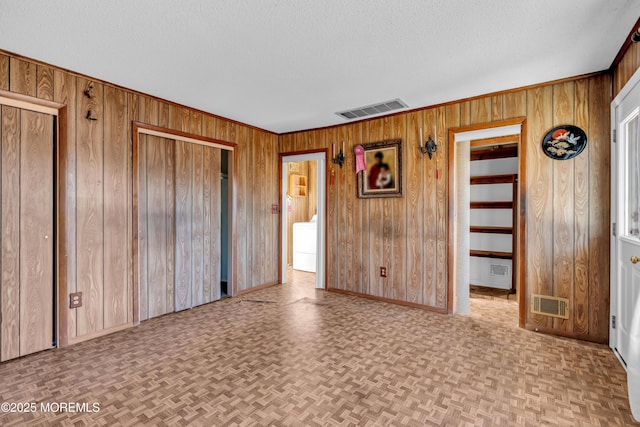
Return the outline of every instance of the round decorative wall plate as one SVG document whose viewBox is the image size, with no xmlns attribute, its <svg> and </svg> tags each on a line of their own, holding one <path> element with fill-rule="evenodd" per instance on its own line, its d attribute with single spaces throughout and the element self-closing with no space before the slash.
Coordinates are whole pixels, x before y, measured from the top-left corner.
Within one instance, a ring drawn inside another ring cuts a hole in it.
<svg viewBox="0 0 640 427">
<path fill-rule="evenodd" d="M 548 131 L 542 141 L 542 151 L 549 157 L 556 160 L 568 160 L 580 154 L 586 146 L 587 142 L 587 138 L 586 134 L 581 128 L 571 125 L 564 125 L 555 127 Z"/>
</svg>

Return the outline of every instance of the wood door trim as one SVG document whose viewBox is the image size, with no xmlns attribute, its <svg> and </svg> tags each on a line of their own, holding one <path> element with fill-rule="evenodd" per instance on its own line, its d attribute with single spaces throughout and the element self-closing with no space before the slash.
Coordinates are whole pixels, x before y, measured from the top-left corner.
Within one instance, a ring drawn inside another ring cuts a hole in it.
<svg viewBox="0 0 640 427">
<path fill-rule="evenodd" d="M 454 274 L 455 249 L 453 244 L 455 235 L 454 217 L 455 211 L 456 180 L 455 155 L 455 134 L 464 132 L 516 125 L 521 125 L 520 140 L 518 146 L 518 175 L 517 188 L 518 200 L 513 201 L 518 210 L 518 223 L 514 230 L 518 237 L 518 246 L 513 248 L 518 267 L 517 271 L 519 315 L 519 327 L 524 328 L 526 317 L 526 293 L 527 289 L 525 280 L 526 276 L 526 158 L 527 133 L 526 117 L 491 122 L 468 126 L 452 128 L 448 130 L 448 225 L 447 274 L 447 312 L 453 314 Z"/>
<path fill-rule="evenodd" d="M 229 174 L 231 180 L 229 190 L 230 205 L 229 224 L 231 230 L 230 235 L 230 245 L 229 260 L 231 267 L 229 273 L 228 281 L 231 285 L 231 296 L 237 295 L 236 270 L 237 236 L 235 214 L 236 216 L 236 184 L 237 158 L 234 154 L 237 150 L 237 144 L 211 138 L 136 121 L 132 121 L 132 167 L 133 171 L 132 192 L 132 265 L 133 283 L 132 287 L 133 325 L 140 324 L 139 301 L 138 263 L 139 253 L 138 248 L 139 244 L 138 233 L 138 201 L 139 173 L 138 158 L 139 138 L 141 134 L 190 143 L 223 149 L 231 152 L 231 170 Z"/>
<path fill-rule="evenodd" d="M 66 106 L 60 103 L 37 98 L 26 95 L 15 93 L 4 90 L 0 90 L 0 104 L 8 106 L 37 112 L 55 116 L 59 116 L 59 111 Z"/>
<path fill-rule="evenodd" d="M 283 213 L 282 210 L 283 202 L 282 198 L 283 176 L 283 171 L 282 166 L 284 157 L 297 155 L 325 153 L 325 191 L 324 216 L 325 220 L 324 235 L 324 261 L 324 289 L 328 291 L 328 246 L 326 243 L 328 240 L 328 231 L 327 220 L 328 208 L 327 197 L 329 190 L 329 181 L 326 177 L 329 165 L 329 157 L 327 148 L 321 149 L 301 150 L 297 151 L 280 152 L 278 156 L 278 170 L 279 176 L 278 197 L 279 209 L 278 232 L 278 283 L 282 283 L 283 272 L 282 267 L 283 262 L 282 257 L 282 250 L 283 246 L 282 237 L 282 217 Z"/>
</svg>

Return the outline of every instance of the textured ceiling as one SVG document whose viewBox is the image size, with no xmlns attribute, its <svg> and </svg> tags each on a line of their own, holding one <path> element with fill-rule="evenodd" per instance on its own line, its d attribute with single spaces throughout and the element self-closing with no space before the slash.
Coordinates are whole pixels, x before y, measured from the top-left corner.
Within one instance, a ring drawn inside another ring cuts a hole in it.
<svg viewBox="0 0 640 427">
<path fill-rule="evenodd" d="M 398 98 L 415 108 L 493 92 L 608 69 L 640 14 L 640 0 L 300 0 L 194 0 L 186 1 L 164 0 L 0 0 L 0 48 L 152 95 L 279 133 L 347 122 L 334 112 Z"/>
</svg>

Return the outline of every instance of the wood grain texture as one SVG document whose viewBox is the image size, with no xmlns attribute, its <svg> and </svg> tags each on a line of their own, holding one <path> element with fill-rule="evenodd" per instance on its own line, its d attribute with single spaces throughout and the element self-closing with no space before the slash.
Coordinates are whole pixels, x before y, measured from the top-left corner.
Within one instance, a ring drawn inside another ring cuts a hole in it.
<svg viewBox="0 0 640 427">
<path fill-rule="evenodd" d="M 53 100 L 54 96 L 54 72 L 53 68 L 48 67 L 40 65 L 36 66 L 36 94 L 39 99 Z"/>
<path fill-rule="evenodd" d="M 528 244 L 527 250 L 528 260 L 528 272 L 527 277 L 528 293 L 535 293 L 543 295 L 553 295 L 553 221 L 548 220 L 553 217 L 553 184 L 553 161 L 542 153 L 538 144 L 532 142 L 528 147 L 527 157 L 528 161 L 528 204 L 527 208 Z M 552 127 L 553 101 L 553 93 L 552 86 L 530 90 L 527 96 L 528 122 L 529 141 L 541 141 L 546 131 Z M 551 327 L 552 322 L 550 317 L 539 315 L 529 315 L 526 322 L 543 327 Z"/>
<path fill-rule="evenodd" d="M 589 336 L 602 339 L 608 337 L 609 321 L 609 297 L 610 267 L 608 262 L 610 251 L 609 231 L 610 227 L 610 162 L 609 89 L 611 81 L 609 76 L 601 76 L 590 80 L 589 115 L 590 154 L 589 163 L 589 232 L 590 236 L 589 255 L 590 265 L 598 265 L 598 268 L 590 268 L 589 299 Z"/>
<path fill-rule="evenodd" d="M 25 110 L 21 110 L 20 175 L 21 188 L 19 201 L 20 211 L 20 356 L 51 348 L 53 344 L 53 308 L 54 298 L 52 281 L 53 275 L 53 253 L 54 235 L 53 210 L 54 206 L 53 177 L 53 116 Z"/>
<path fill-rule="evenodd" d="M 212 301 L 212 287 L 216 286 L 212 281 L 212 271 L 217 267 L 213 265 L 215 263 L 212 257 L 212 249 L 213 245 L 212 232 L 212 182 L 217 177 L 219 182 L 219 175 L 214 177 L 213 169 L 214 171 L 212 155 L 214 149 L 210 147 L 203 147 L 203 172 L 202 185 L 203 191 L 202 195 L 203 205 L 202 211 L 203 219 L 202 235 L 203 245 L 203 263 L 202 267 L 203 287 L 203 298 L 206 303 Z M 219 232 L 213 236 L 219 236 Z"/>
<path fill-rule="evenodd" d="M 407 265 L 407 197 L 392 199 L 392 215 L 394 219 L 392 222 L 392 258 L 390 264 L 392 299 L 405 301 L 407 297 L 407 277 L 406 273 Z M 407 115 L 397 115 L 392 118 L 392 129 L 391 138 L 400 138 L 403 142 L 401 148 L 403 161 L 408 163 L 408 150 L 415 151 L 415 145 L 408 146 L 407 141 Z M 406 179 L 403 177 L 405 184 Z M 351 167 L 355 168 L 355 164 Z"/>
<path fill-rule="evenodd" d="M 590 145 L 588 143 L 580 155 L 574 158 L 574 213 L 573 217 L 574 227 L 574 247 L 573 260 L 574 266 L 573 321 L 573 330 L 576 334 L 587 335 L 589 327 L 589 302 L 588 298 L 589 278 L 589 180 Z M 585 80 L 576 81 L 574 94 L 575 106 L 574 121 L 575 125 L 589 132 L 589 82 Z"/>
<path fill-rule="evenodd" d="M 36 97 L 37 92 L 37 82 L 36 71 L 37 67 L 36 64 L 23 60 L 11 57 L 9 67 L 10 76 L 9 85 L 9 91 Z"/>
<path fill-rule="evenodd" d="M 574 274 L 574 257 L 575 253 L 574 242 L 574 168 L 575 160 L 559 161 L 553 162 L 553 187 L 561 191 L 553 191 L 553 222 L 554 226 L 553 233 L 553 295 L 573 300 Z M 575 109 L 575 82 L 566 82 L 553 86 L 553 126 L 574 123 Z M 562 319 L 553 319 L 554 329 L 571 332 L 573 322 Z"/>
<path fill-rule="evenodd" d="M 58 263 L 58 281 L 59 299 L 65 301 L 59 308 L 59 346 L 67 345 L 68 339 L 76 336 L 76 309 L 70 309 L 66 303 L 68 293 L 76 291 L 76 159 L 76 77 L 55 69 L 54 74 L 54 101 L 59 102 L 67 106 L 59 117 L 58 153 L 58 214 L 57 218 L 58 226 L 58 257 L 67 261 Z"/>
<path fill-rule="evenodd" d="M 371 295 L 383 297 L 388 278 L 384 278 L 380 277 L 379 267 L 383 267 L 390 268 L 385 262 L 384 253 L 384 233 L 385 229 L 384 212 L 384 203 L 382 198 L 368 199 L 368 201 L 370 211 L 369 224 L 370 265 L 370 286 L 369 291 Z M 381 119 L 369 121 L 368 142 L 374 142 L 383 140 L 383 123 Z M 389 227 L 387 226 L 387 232 Z"/>
<path fill-rule="evenodd" d="M 221 149 L 215 148 L 209 148 L 211 160 L 208 164 L 207 172 L 211 177 L 210 200 L 210 216 L 211 220 L 210 224 L 210 245 L 208 246 L 211 272 L 210 273 L 210 297 L 209 301 L 218 301 L 221 297 L 220 281 L 221 279 L 221 252 L 227 248 L 221 248 L 221 211 L 223 203 L 221 197 Z"/>
<path fill-rule="evenodd" d="M 167 292 L 167 205 L 166 200 L 167 196 L 166 189 L 166 149 L 167 143 L 165 139 L 154 136 L 147 136 L 146 141 L 146 194 L 147 216 L 146 220 L 147 226 L 147 281 L 148 319 L 168 313 L 166 300 Z"/>
<path fill-rule="evenodd" d="M 138 182 L 133 184 L 137 186 L 137 200 L 138 216 L 137 220 L 138 228 L 137 246 L 138 254 L 138 293 L 139 321 L 143 321 L 149 319 L 149 311 L 148 304 L 149 300 L 148 283 L 149 257 L 149 229 L 148 225 L 149 211 L 152 208 L 148 206 L 148 174 L 147 169 L 148 157 L 147 155 L 149 135 L 140 135 L 139 138 L 137 158 L 137 172 Z"/>
<path fill-rule="evenodd" d="M 423 270 L 425 262 L 423 255 L 423 223 L 418 215 L 411 215 L 410 212 L 418 212 L 424 210 L 424 201 L 423 188 L 427 185 L 423 177 L 423 164 L 421 160 L 422 154 L 415 148 L 419 142 L 419 135 L 409 130 L 407 134 L 406 166 L 404 170 L 406 182 L 405 188 L 407 216 L 406 244 L 407 262 L 407 287 L 406 301 L 423 305 L 422 285 L 423 281 Z M 407 128 L 412 130 L 423 128 L 422 121 L 424 116 L 422 112 L 413 112 L 407 118 Z"/>
<path fill-rule="evenodd" d="M 192 188 L 192 172 L 193 168 L 192 155 L 192 144 L 177 140 L 175 149 L 176 183 L 176 236 L 175 240 L 176 250 L 175 295 L 175 310 L 179 311 L 192 307 L 192 248 L 191 244 L 192 234 L 192 207 L 193 203 Z"/>
<path fill-rule="evenodd" d="M 6 55 L 0 54 L 0 90 L 9 90 L 9 66 L 10 58 Z"/>
<path fill-rule="evenodd" d="M 1 218 L 2 231 L 1 240 L 2 244 L 0 253 L 1 279 L 0 311 L 3 320 L 0 326 L 0 361 L 8 360 L 20 356 L 20 203 L 20 145 L 21 117 L 20 110 L 11 107 L 1 106 L 0 111 L 1 116 L 0 149 L 2 165 L 0 182 L 2 191 Z"/>
<path fill-rule="evenodd" d="M 236 224 L 235 226 L 239 236 L 245 236 L 245 238 L 239 238 L 235 243 L 236 267 L 235 272 L 236 276 L 237 290 L 245 290 L 251 288 L 248 282 L 251 276 L 248 272 L 247 258 L 248 256 L 248 239 L 247 219 L 249 212 L 249 194 L 251 186 L 250 181 L 252 168 L 247 147 L 248 130 L 241 128 L 236 134 L 235 138 L 238 145 L 238 150 L 234 152 L 235 161 L 236 193 L 236 201 L 237 213 L 235 217 Z M 217 130 L 219 135 L 224 134 L 226 135 L 227 127 L 218 126 Z"/>
<path fill-rule="evenodd" d="M 111 328 L 128 322 L 128 298 L 131 288 L 130 279 L 128 243 L 129 237 L 128 219 L 129 215 L 127 179 L 128 175 L 128 161 L 129 157 L 127 127 L 127 97 L 124 91 L 106 85 L 104 93 L 105 98 L 104 127 L 104 215 L 105 228 L 109 231 L 104 235 L 104 322 L 104 328 Z"/>
<path fill-rule="evenodd" d="M 191 150 L 192 154 L 192 181 L 191 185 L 192 191 L 191 232 L 191 247 L 192 253 L 191 262 L 192 284 L 192 306 L 196 306 L 205 303 L 203 279 L 203 239 L 204 227 L 203 186 L 203 147 L 200 145 L 192 144 Z"/>
<path fill-rule="evenodd" d="M 77 309 L 77 335 L 79 336 L 103 329 L 104 311 L 104 205 L 104 197 L 103 174 L 104 170 L 103 129 L 103 85 L 94 82 L 95 98 L 89 99 L 82 92 L 89 84 L 88 80 L 78 78 L 77 105 L 78 110 L 77 137 L 77 290 L 83 292 L 83 306 Z M 100 120 L 93 121 L 85 118 L 85 112 L 92 108 Z"/>
<path fill-rule="evenodd" d="M 131 231 L 131 238 L 127 238 L 128 254 L 132 255 L 129 259 L 129 263 L 130 275 L 129 280 L 131 284 L 128 301 L 128 321 L 135 325 L 139 324 L 140 320 L 140 304 L 138 280 L 139 275 L 138 266 L 139 257 L 137 253 L 138 249 L 138 217 L 139 209 L 137 205 L 139 198 L 137 191 L 139 179 L 139 173 L 137 165 L 139 161 L 138 154 L 139 141 L 138 140 L 141 135 L 134 134 L 134 128 L 133 123 L 138 121 L 138 95 L 131 93 L 127 93 L 127 110 L 128 154 L 127 193 L 128 225 L 127 229 Z M 137 141 L 134 145 L 134 140 Z"/>
<path fill-rule="evenodd" d="M 165 148 L 166 152 L 165 161 L 165 206 L 166 228 L 165 234 L 166 238 L 166 266 L 166 312 L 171 312 L 175 311 L 175 290 L 176 284 L 175 279 L 176 265 L 176 247 L 175 243 L 176 235 L 176 171 L 175 167 L 176 159 L 176 141 L 165 139 Z"/>
<path fill-rule="evenodd" d="M 548 317 L 525 315 L 528 327 L 602 341 L 602 333 L 593 331 L 608 321 L 599 299 L 608 294 L 608 281 L 603 273 L 592 277 L 590 265 L 605 252 L 593 250 L 594 239 L 607 239 L 608 219 L 604 211 L 596 212 L 594 204 L 607 203 L 606 183 L 592 187 L 595 179 L 591 169 L 598 169 L 599 180 L 610 170 L 604 151 L 594 158 L 591 133 L 593 125 L 599 133 L 608 127 L 605 83 L 598 82 L 595 97 L 592 87 L 600 77 L 589 77 L 552 85 L 541 85 L 535 88 L 515 91 L 379 119 L 368 120 L 358 124 L 360 131 L 351 125 L 287 134 L 279 137 L 279 149 L 318 148 L 329 149 L 345 135 L 351 135 L 353 147 L 359 133 L 361 143 L 374 142 L 394 134 L 397 123 L 404 123 L 406 193 L 402 202 L 377 199 L 360 200 L 349 183 L 343 187 L 339 168 L 331 163 L 328 174 L 328 247 L 327 272 L 329 287 L 338 290 L 386 298 L 394 301 L 416 303 L 441 311 L 448 307 L 447 249 L 448 245 L 447 131 L 452 127 L 525 117 L 523 136 L 525 171 L 529 177 L 521 183 L 525 187 L 526 239 L 524 248 L 527 255 L 523 283 L 524 306 L 531 291 L 552 295 L 558 292 L 569 295 L 575 315 L 568 323 L 552 322 Z M 558 166 L 540 151 L 540 139 L 559 120 L 580 123 L 590 136 L 589 149 L 568 164 Z M 427 136 L 435 124 L 437 128 L 438 151 L 432 161 L 413 150 L 420 127 Z M 360 273 L 349 271 L 342 257 L 351 244 L 338 236 L 338 230 L 348 227 L 349 221 L 354 221 L 353 248 L 361 240 L 362 252 L 351 254 L 351 264 L 360 266 Z M 406 264 L 400 267 L 405 283 L 395 282 L 397 268 L 395 254 L 401 246 Z M 385 280 L 378 275 L 380 265 L 389 268 L 390 277 Z M 569 266 L 567 271 L 562 267 L 578 255 L 579 264 Z M 398 218 L 407 232 L 395 234 Z M 566 183 L 569 194 L 554 185 L 555 181 Z M 331 169 L 335 171 L 335 183 L 331 185 Z M 598 108 L 602 110 L 596 118 L 593 111 Z M 420 278 L 416 280 L 418 268 L 422 269 Z M 589 322 L 589 330 L 585 333 L 585 322 Z M 562 256 L 554 262 L 556 252 Z M 343 284 L 341 277 L 351 278 Z"/>
<path fill-rule="evenodd" d="M 448 183 L 446 178 L 448 174 L 448 144 L 446 143 L 447 133 L 447 128 L 455 126 L 457 120 L 455 108 L 450 111 L 443 107 L 436 108 L 437 142 L 439 148 L 435 157 L 437 178 L 435 182 L 436 190 L 436 205 L 437 209 L 436 222 L 436 282 L 435 286 L 436 294 L 435 308 L 445 310 L 450 304 L 451 298 L 448 297 L 447 249 L 449 245 L 448 238 L 447 222 L 448 216 Z"/>
</svg>

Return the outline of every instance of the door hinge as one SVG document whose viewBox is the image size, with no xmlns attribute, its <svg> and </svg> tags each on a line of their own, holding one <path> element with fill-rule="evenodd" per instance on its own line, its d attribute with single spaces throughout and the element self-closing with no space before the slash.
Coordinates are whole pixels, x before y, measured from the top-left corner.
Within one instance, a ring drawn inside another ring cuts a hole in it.
<svg viewBox="0 0 640 427">
<path fill-rule="evenodd" d="M 611 318 L 612 316 L 612 329 L 616 329 L 616 315 L 612 315 Z"/>
<path fill-rule="evenodd" d="M 616 232 L 617 232 L 616 228 L 616 223 L 612 223 L 612 235 L 615 236 L 616 236 Z"/>
<path fill-rule="evenodd" d="M 616 143 L 617 141 L 617 130 L 615 129 L 612 130 L 612 135 L 613 143 Z"/>
</svg>

